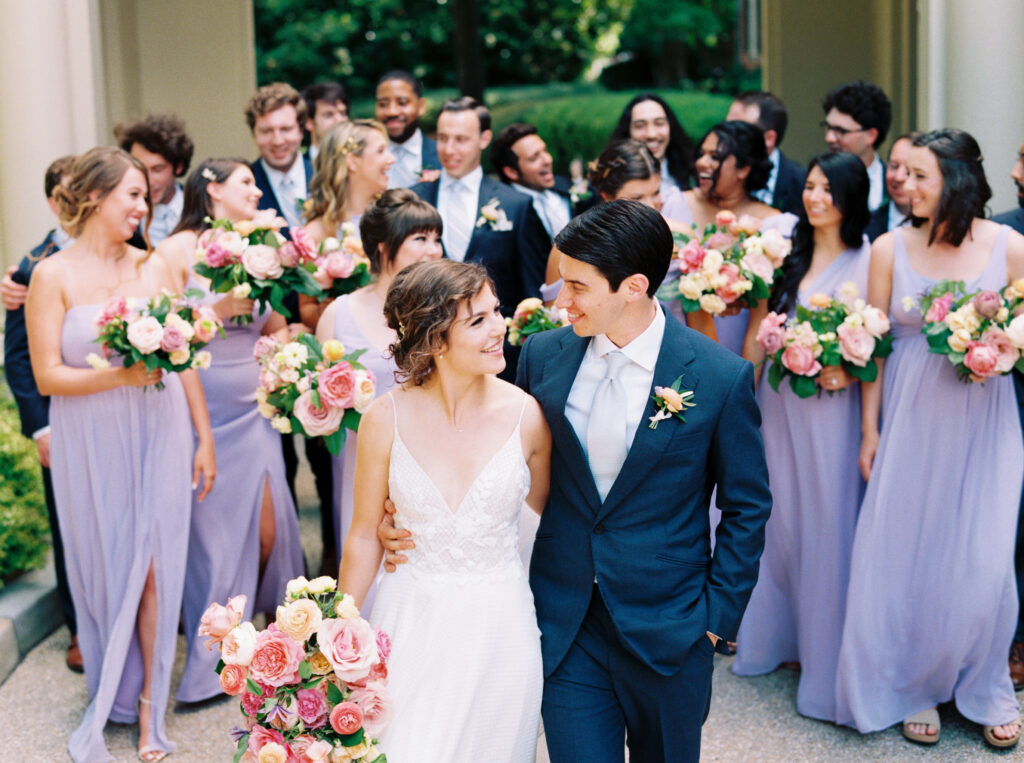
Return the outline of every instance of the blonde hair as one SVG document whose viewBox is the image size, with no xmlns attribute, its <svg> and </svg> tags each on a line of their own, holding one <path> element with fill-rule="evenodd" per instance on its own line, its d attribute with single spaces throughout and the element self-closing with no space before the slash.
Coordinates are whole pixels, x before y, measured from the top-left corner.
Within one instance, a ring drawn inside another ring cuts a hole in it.
<svg viewBox="0 0 1024 763">
<path fill-rule="evenodd" d="M 349 174 L 346 159 L 348 155 L 361 156 L 366 147 L 367 139 L 371 131 L 377 131 L 387 140 L 387 134 L 383 125 L 375 120 L 358 119 L 338 124 L 331 128 L 321 141 L 320 148 L 316 158 L 314 175 L 310 185 L 310 194 L 305 206 L 305 220 L 319 219 L 330 237 L 336 235 L 339 224 L 348 218 L 348 196 Z"/>
</svg>

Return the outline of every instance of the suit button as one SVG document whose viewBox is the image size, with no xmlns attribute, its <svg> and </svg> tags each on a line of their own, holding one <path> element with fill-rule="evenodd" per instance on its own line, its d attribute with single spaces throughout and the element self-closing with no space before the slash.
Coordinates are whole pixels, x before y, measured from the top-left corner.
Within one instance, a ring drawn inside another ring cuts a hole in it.
<svg viewBox="0 0 1024 763">
<path fill-rule="evenodd" d="M 603 534 L 605 530 L 604 526 L 601 524 L 599 524 L 594 527 L 593 533 L 597 535 Z"/>
</svg>

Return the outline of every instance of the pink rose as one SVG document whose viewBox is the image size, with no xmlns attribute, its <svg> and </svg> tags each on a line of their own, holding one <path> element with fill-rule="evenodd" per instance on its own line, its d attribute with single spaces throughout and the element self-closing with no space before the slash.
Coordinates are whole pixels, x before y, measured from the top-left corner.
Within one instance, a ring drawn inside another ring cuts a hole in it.
<svg viewBox="0 0 1024 763">
<path fill-rule="evenodd" d="M 239 259 L 225 248 L 215 241 L 207 246 L 204 252 L 203 257 L 207 265 L 213 268 L 219 268 L 236 263 Z"/>
<path fill-rule="evenodd" d="M 172 353 L 187 349 L 189 344 L 189 340 L 182 332 L 179 328 L 173 325 L 164 326 L 163 334 L 161 339 L 160 348 L 166 352 Z"/>
<path fill-rule="evenodd" d="M 377 736 L 385 729 L 393 714 L 393 707 L 384 685 L 379 682 L 371 682 L 364 688 L 356 688 L 349 697 L 350 701 L 359 705 L 363 713 L 363 726 L 368 734 L 372 737 Z"/>
<path fill-rule="evenodd" d="M 870 359 L 874 350 L 876 341 L 872 335 L 862 326 L 856 327 L 843 323 L 837 330 L 841 355 L 847 361 L 857 366 L 864 367 Z"/>
<path fill-rule="evenodd" d="M 203 306 L 198 309 L 198 316 L 193 325 L 195 336 L 199 342 L 206 343 L 212 340 L 216 335 L 220 322 L 211 308 L 207 306 Z"/>
<path fill-rule="evenodd" d="M 301 734 L 290 740 L 288 745 L 291 753 L 297 758 L 301 760 L 306 760 L 305 756 L 307 751 L 314 743 L 317 739 L 307 734 Z"/>
<path fill-rule="evenodd" d="M 334 279 L 330 276 L 322 265 L 317 267 L 313 274 L 314 279 L 322 289 L 328 289 L 332 287 Z"/>
<path fill-rule="evenodd" d="M 679 258 L 685 265 L 682 271 L 689 272 L 699 270 L 706 254 L 706 250 L 693 238 L 683 248 L 679 254 Z"/>
<path fill-rule="evenodd" d="M 272 247 L 260 244 L 247 247 L 242 255 L 242 263 L 245 270 L 254 278 L 261 280 L 273 280 L 279 278 L 283 273 L 283 268 L 276 250 Z"/>
<path fill-rule="evenodd" d="M 114 296 L 109 299 L 105 305 L 101 313 L 96 320 L 97 327 L 102 327 L 113 320 L 118 319 L 123 320 L 127 318 L 130 312 L 127 307 L 127 299 L 122 296 Z"/>
<path fill-rule="evenodd" d="M 744 256 L 740 264 L 745 269 L 754 275 L 760 277 L 766 284 L 771 285 L 774 278 L 774 268 L 772 262 L 764 255 L 756 252 L 752 252 Z"/>
<path fill-rule="evenodd" d="M 156 318 L 152 316 L 143 316 L 129 322 L 127 329 L 127 339 L 141 354 L 149 354 L 156 351 L 160 346 L 162 340 L 164 329 Z"/>
<path fill-rule="evenodd" d="M 255 229 L 262 229 L 278 231 L 282 228 L 287 226 L 287 221 L 278 215 L 276 209 L 259 209 L 256 213 L 251 221 Z"/>
<path fill-rule="evenodd" d="M 352 702 L 342 702 L 335 706 L 330 713 L 330 723 L 333 730 L 338 734 L 347 735 L 353 734 L 359 730 L 362 726 L 363 718 L 363 712 L 359 705 Z"/>
<path fill-rule="evenodd" d="M 731 210 L 720 210 L 715 216 L 715 225 L 718 227 L 726 228 L 736 222 L 736 216 Z"/>
<path fill-rule="evenodd" d="M 353 407 L 357 412 L 361 414 L 365 412 L 369 405 L 374 400 L 376 393 L 376 382 L 374 374 L 368 369 L 355 373 L 355 386 L 353 394 Z"/>
<path fill-rule="evenodd" d="M 996 369 L 999 359 L 997 352 L 990 346 L 981 342 L 972 342 L 968 344 L 968 349 L 964 361 L 965 366 L 976 375 L 980 377 L 994 376 L 998 374 Z"/>
<path fill-rule="evenodd" d="M 725 283 L 714 291 L 715 293 L 728 304 L 736 300 L 741 294 L 737 287 L 741 279 L 740 272 L 738 266 L 732 263 L 726 263 L 719 269 L 719 275 L 725 278 Z"/>
<path fill-rule="evenodd" d="M 729 225 L 730 233 L 737 236 L 742 234 L 751 235 L 757 234 L 760 230 L 761 223 L 759 219 L 748 214 L 743 214 L 734 222 Z"/>
<path fill-rule="evenodd" d="M 312 763 L 319 763 L 327 759 L 333 748 L 329 742 L 321 739 L 316 741 L 306 749 L 303 755 L 302 760 Z"/>
<path fill-rule="evenodd" d="M 278 376 L 269 369 L 263 369 L 260 373 L 259 378 L 261 387 L 268 393 L 273 392 L 281 386 L 281 382 Z"/>
<path fill-rule="evenodd" d="M 270 686 L 276 687 L 299 681 L 298 668 L 305 656 L 304 651 L 300 645 L 277 628 L 276 624 L 271 623 L 266 629 L 258 635 L 256 647 L 249 669 L 254 679 Z"/>
<path fill-rule="evenodd" d="M 251 729 L 248 741 L 248 750 L 254 754 L 258 754 L 260 749 L 267 743 L 276 743 L 284 746 L 284 738 L 281 732 L 257 724 Z"/>
<path fill-rule="evenodd" d="M 977 313 L 984 318 L 988 319 L 992 319 L 1003 305 L 1002 299 L 999 294 L 993 291 L 987 290 L 981 292 L 972 299 Z"/>
<path fill-rule="evenodd" d="M 357 379 L 352 365 L 344 360 L 320 372 L 318 379 L 318 388 L 323 405 L 328 407 L 341 408 L 350 408 L 353 404 L 353 396 Z"/>
<path fill-rule="evenodd" d="M 230 696 L 240 696 L 246 689 L 246 678 L 248 672 L 246 668 L 240 665 L 226 664 L 222 669 L 219 678 L 220 687 L 222 691 Z"/>
<path fill-rule="evenodd" d="M 725 232 L 717 232 L 710 236 L 705 243 L 706 248 L 715 249 L 723 252 L 729 249 L 735 242 L 734 238 L 729 234 Z"/>
<path fill-rule="evenodd" d="M 368 675 L 372 666 L 380 662 L 374 631 L 363 618 L 350 618 L 348 619 L 325 619 L 318 630 L 317 639 L 320 650 L 331 664 L 337 677 L 344 681 L 360 680 Z"/>
<path fill-rule="evenodd" d="M 994 369 L 996 374 L 1004 374 L 1010 372 L 1021 355 L 1005 331 L 996 326 L 991 326 L 980 336 L 980 341 L 994 350 L 997 356 L 997 361 Z"/>
<path fill-rule="evenodd" d="M 277 251 L 278 257 L 283 267 L 290 268 L 294 268 L 299 264 L 300 256 L 296 248 L 292 242 L 286 241 Z"/>
<path fill-rule="evenodd" d="M 382 682 L 386 681 L 388 674 L 386 664 L 382 662 L 373 666 L 368 674 L 365 678 L 348 682 L 349 687 L 356 687 L 365 688 L 370 682 Z"/>
<path fill-rule="evenodd" d="M 317 729 L 327 721 L 328 708 L 324 693 L 316 689 L 300 689 L 295 695 L 297 705 L 296 709 L 299 717 L 308 729 Z"/>
<path fill-rule="evenodd" d="M 953 299 L 953 295 L 948 292 L 937 299 L 934 299 L 925 316 L 925 322 L 930 323 L 935 323 L 942 322 L 945 318 L 950 309 Z"/>
<path fill-rule="evenodd" d="M 815 358 L 813 350 L 805 345 L 792 344 L 783 351 L 781 360 L 784 367 L 794 374 L 804 376 L 813 376 L 821 371 L 822 366 Z"/>
<path fill-rule="evenodd" d="M 312 236 L 305 227 L 291 228 L 291 242 L 298 256 L 298 261 L 302 264 L 312 262 L 316 259 L 317 253 L 317 246 Z"/>
<path fill-rule="evenodd" d="M 383 664 L 389 658 L 392 647 L 392 643 L 390 637 L 386 631 L 378 630 L 376 634 L 376 641 L 380 660 Z"/>
<path fill-rule="evenodd" d="M 330 435 L 337 431 L 344 415 L 344 409 L 330 406 L 316 407 L 313 403 L 311 390 L 306 390 L 295 400 L 292 413 L 300 422 L 307 436 L 313 437 Z"/>
<path fill-rule="evenodd" d="M 230 598 L 226 606 L 213 602 L 202 615 L 197 635 L 211 637 L 206 645 L 211 651 L 213 645 L 223 640 L 242 620 L 247 599 L 244 594 Z"/>
<path fill-rule="evenodd" d="M 277 351 L 279 343 L 271 337 L 267 336 L 262 336 L 254 343 L 253 356 L 255 360 L 260 361 L 266 355 L 270 355 Z"/>
<path fill-rule="evenodd" d="M 784 347 L 785 340 L 785 330 L 783 326 L 787 317 L 785 313 L 781 315 L 771 311 L 761 322 L 755 340 L 760 343 L 766 353 L 772 355 Z"/>
<path fill-rule="evenodd" d="M 329 254 L 323 259 L 323 267 L 327 274 L 334 279 L 345 279 L 352 275 L 355 268 L 355 259 L 350 255 L 341 251 L 337 251 Z"/>
</svg>

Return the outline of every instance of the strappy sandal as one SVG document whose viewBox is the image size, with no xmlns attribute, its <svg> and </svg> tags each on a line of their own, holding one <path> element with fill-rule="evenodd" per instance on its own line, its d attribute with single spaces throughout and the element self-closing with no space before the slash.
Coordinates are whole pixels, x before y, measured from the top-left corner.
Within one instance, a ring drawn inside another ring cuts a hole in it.
<svg viewBox="0 0 1024 763">
<path fill-rule="evenodd" d="M 983 726 L 983 735 L 986 742 L 990 745 L 996 748 L 1008 748 L 1017 744 L 1021 737 L 1021 720 L 1013 721 L 1019 725 L 1016 733 L 1013 737 L 1005 738 L 997 737 L 994 733 L 994 726 Z M 1001 724 L 1005 726 L 1011 724 Z"/>
<path fill-rule="evenodd" d="M 139 760 L 145 763 L 156 763 L 167 757 L 168 752 L 154 745 L 150 744 L 140 748 L 139 747 L 137 752 Z M 140 734 L 141 732 L 141 704 L 151 705 L 151 700 L 140 696 L 138 701 L 139 705 L 140 725 Z M 152 709 L 150 706 L 150 713 Z"/>
<path fill-rule="evenodd" d="M 941 725 L 937 708 L 931 708 L 915 714 L 909 717 L 903 721 L 902 732 L 906 739 L 923 744 L 934 744 L 938 742 L 941 734 Z M 916 724 L 932 726 L 938 729 L 933 736 L 926 733 L 913 732 L 908 729 L 911 724 Z"/>
</svg>

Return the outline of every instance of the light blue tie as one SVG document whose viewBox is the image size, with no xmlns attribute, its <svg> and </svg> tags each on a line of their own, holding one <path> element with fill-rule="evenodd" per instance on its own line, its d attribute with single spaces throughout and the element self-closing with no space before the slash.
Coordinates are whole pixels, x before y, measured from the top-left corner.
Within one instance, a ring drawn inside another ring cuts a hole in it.
<svg viewBox="0 0 1024 763">
<path fill-rule="evenodd" d="M 619 377 L 622 369 L 631 363 L 630 359 L 619 350 L 613 350 L 602 357 L 606 363 L 606 374 L 598 385 L 591 407 L 587 430 L 587 450 L 590 467 L 602 502 L 606 499 L 625 461 L 627 454 L 627 398 L 625 389 Z"/>
</svg>

